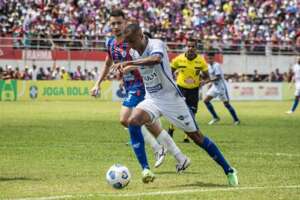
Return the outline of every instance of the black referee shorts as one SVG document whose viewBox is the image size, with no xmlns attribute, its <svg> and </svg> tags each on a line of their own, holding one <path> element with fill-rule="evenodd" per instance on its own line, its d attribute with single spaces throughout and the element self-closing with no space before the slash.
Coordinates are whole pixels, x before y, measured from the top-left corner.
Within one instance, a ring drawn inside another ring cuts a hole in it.
<svg viewBox="0 0 300 200">
<path fill-rule="evenodd" d="M 190 89 L 184 88 L 178 85 L 178 87 L 185 98 L 185 100 L 188 106 L 194 114 L 196 114 L 198 109 L 199 95 L 199 87 Z"/>
</svg>

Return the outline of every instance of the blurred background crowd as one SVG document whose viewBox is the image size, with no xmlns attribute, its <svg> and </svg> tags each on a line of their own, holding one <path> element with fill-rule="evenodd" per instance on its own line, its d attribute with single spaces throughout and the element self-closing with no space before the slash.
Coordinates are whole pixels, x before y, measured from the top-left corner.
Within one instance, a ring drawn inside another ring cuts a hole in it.
<svg viewBox="0 0 300 200">
<path fill-rule="evenodd" d="M 225 49 L 239 48 L 243 44 L 250 51 L 264 51 L 267 44 L 273 46 L 272 51 L 300 51 L 300 0 L 167 0 L 53 0 L 0 0 L 0 37 L 20 37 L 24 40 L 15 40 L 16 47 L 22 43 L 32 45 L 36 42 L 31 38 L 45 39 L 40 43 L 46 45 L 54 41 L 59 46 L 76 46 L 80 48 L 83 44 L 75 40 L 86 40 L 86 45 L 97 47 L 97 41 L 103 40 L 110 32 L 108 21 L 109 11 L 115 7 L 122 7 L 127 16 L 129 21 L 138 21 L 145 31 L 149 32 L 156 38 L 160 38 L 170 43 L 169 48 L 179 48 L 171 43 L 184 42 L 189 37 L 199 38 L 202 42 L 199 48 L 204 48 L 208 46 L 220 47 Z M 55 41 L 55 39 L 68 40 L 69 42 Z"/>
<path fill-rule="evenodd" d="M 96 81 L 99 77 L 99 72 L 98 67 L 94 67 L 94 68 L 90 70 L 86 69 L 82 69 L 82 66 L 77 66 L 76 70 L 72 71 L 68 70 L 63 67 L 56 67 L 38 68 L 35 64 L 31 67 L 25 66 L 24 70 L 20 70 L 19 68 L 13 68 L 12 66 L 0 67 L 0 79 L 7 79 L 30 80 L 92 80 Z M 261 74 L 256 70 L 251 74 L 240 74 L 236 73 L 232 74 L 225 74 L 225 78 L 230 82 L 290 82 L 292 78 L 293 74 L 293 70 L 291 68 L 286 72 L 280 72 L 279 69 L 276 69 L 269 74 Z M 114 73 L 109 73 L 107 77 L 108 80 L 121 79 Z"/>
</svg>

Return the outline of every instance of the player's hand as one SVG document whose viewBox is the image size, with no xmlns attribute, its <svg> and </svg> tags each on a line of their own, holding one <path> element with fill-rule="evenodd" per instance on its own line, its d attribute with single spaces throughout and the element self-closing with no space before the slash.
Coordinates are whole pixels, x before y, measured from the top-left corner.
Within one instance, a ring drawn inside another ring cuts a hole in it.
<svg viewBox="0 0 300 200">
<path fill-rule="evenodd" d="M 94 97 L 96 97 L 100 96 L 100 87 L 97 85 L 95 85 L 90 91 L 90 95 Z"/>
<path fill-rule="evenodd" d="M 200 87 L 204 86 L 207 82 L 203 80 L 200 82 Z"/>
<path fill-rule="evenodd" d="M 125 63 L 116 63 L 111 66 L 111 70 L 114 72 L 118 72 L 122 74 L 123 74 L 123 68 L 126 66 Z"/>
</svg>

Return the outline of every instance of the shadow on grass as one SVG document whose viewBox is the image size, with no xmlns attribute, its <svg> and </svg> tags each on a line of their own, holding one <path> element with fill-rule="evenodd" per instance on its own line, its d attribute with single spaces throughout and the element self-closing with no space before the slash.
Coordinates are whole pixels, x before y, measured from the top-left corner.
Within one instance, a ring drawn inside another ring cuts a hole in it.
<svg viewBox="0 0 300 200">
<path fill-rule="evenodd" d="M 174 171 L 164 171 L 160 172 L 155 172 L 155 174 L 165 175 L 176 174 L 178 175 L 178 173 Z M 191 172 L 185 171 L 184 174 L 202 174 L 199 172 Z"/>
<path fill-rule="evenodd" d="M 21 177 L 0 177 L 0 182 L 13 181 L 41 181 L 42 179 L 33 178 Z"/>
<path fill-rule="evenodd" d="M 195 181 L 197 182 L 187 184 L 175 185 L 169 187 L 169 188 L 190 187 L 196 187 L 209 188 L 224 187 L 228 187 L 228 185 L 224 184 L 206 183 L 208 182 Z"/>
</svg>

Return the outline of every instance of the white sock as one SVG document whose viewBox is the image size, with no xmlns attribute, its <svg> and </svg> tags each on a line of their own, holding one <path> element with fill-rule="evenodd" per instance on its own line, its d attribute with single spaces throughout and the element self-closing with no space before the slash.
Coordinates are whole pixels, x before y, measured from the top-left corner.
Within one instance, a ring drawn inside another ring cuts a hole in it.
<svg viewBox="0 0 300 200">
<path fill-rule="evenodd" d="M 181 151 L 175 143 L 174 141 L 167 132 L 168 131 L 163 130 L 162 131 L 157 138 L 158 142 L 163 145 L 167 148 L 168 152 L 173 155 L 176 160 L 181 163 L 182 162 L 184 161 L 186 157 Z"/>
<path fill-rule="evenodd" d="M 158 152 L 161 148 L 160 144 L 157 141 L 153 135 L 149 132 L 147 128 L 143 125 L 142 128 L 142 132 L 144 139 L 145 143 L 149 144 L 153 150 L 154 152 Z"/>
</svg>

